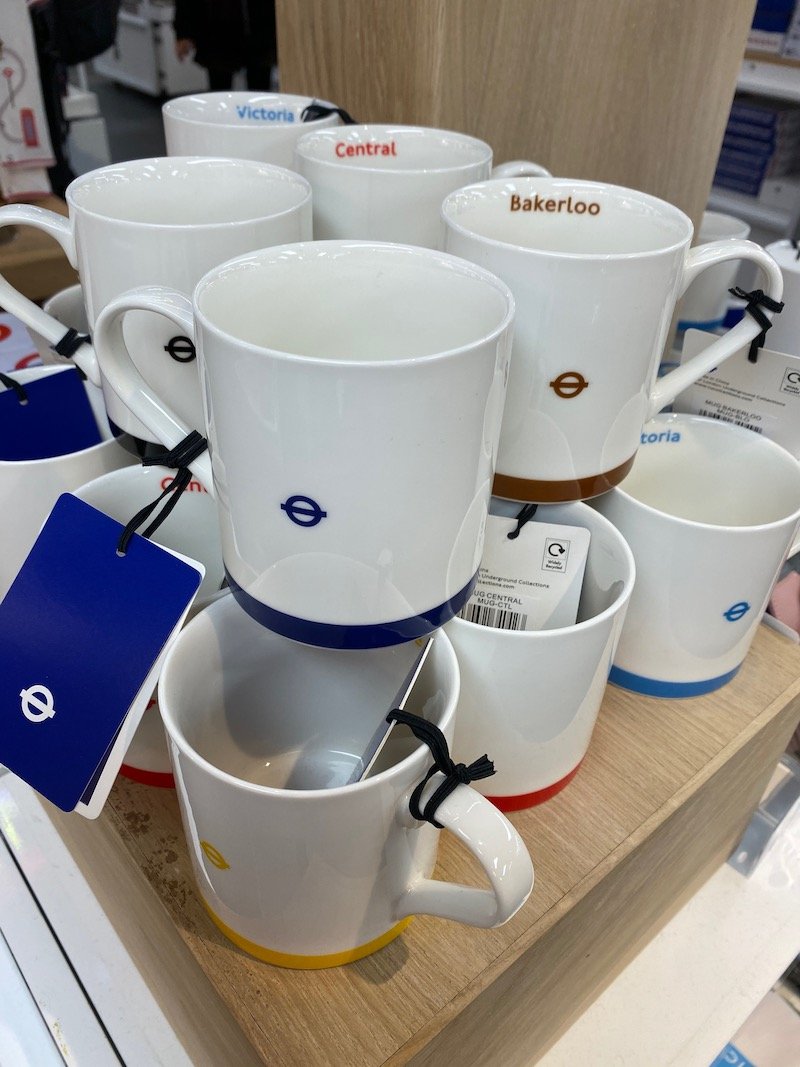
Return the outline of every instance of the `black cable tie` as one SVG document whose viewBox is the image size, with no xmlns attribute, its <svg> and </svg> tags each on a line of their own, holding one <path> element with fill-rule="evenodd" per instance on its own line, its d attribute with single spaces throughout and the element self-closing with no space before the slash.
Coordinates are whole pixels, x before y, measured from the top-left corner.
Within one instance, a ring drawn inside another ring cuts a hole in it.
<svg viewBox="0 0 800 1067">
<path fill-rule="evenodd" d="M 71 358 L 80 347 L 84 344 L 91 343 L 90 335 L 81 334 L 76 330 L 72 328 L 68 328 L 65 333 L 58 342 L 50 346 L 52 350 L 62 357 Z"/>
<path fill-rule="evenodd" d="M 409 809 L 415 819 L 428 822 L 440 829 L 444 827 L 434 817 L 439 805 L 460 785 L 491 776 L 495 773 L 494 763 L 485 754 L 471 764 L 455 763 L 451 758 L 446 738 L 437 726 L 419 716 L 394 708 L 387 716 L 386 722 L 395 722 L 408 726 L 414 735 L 428 746 L 434 761 L 433 765 L 415 788 L 410 798 Z M 439 771 L 446 776 L 427 801 L 424 808 L 420 810 L 419 803 L 424 789 L 431 777 Z"/>
<path fill-rule="evenodd" d="M 158 456 L 145 456 L 142 460 L 142 466 L 160 465 L 177 469 L 176 474 L 155 500 L 141 508 L 125 526 L 117 544 L 117 555 L 124 556 L 133 535 L 143 523 L 147 521 L 166 497 L 171 497 L 142 534 L 143 538 L 149 538 L 169 516 L 193 477 L 188 465 L 207 449 L 207 439 L 196 431 L 192 431 L 173 450 Z"/>
<path fill-rule="evenodd" d="M 3 373 L 0 373 L 0 382 L 6 389 L 14 391 L 20 404 L 28 404 L 28 395 L 23 385 L 11 377 Z"/>
<path fill-rule="evenodd" d="M 337 114 L 345 125 L 354 125 L 358 123 L 347 111 L 341 108 L 324 105 L 314 100 L 311 104 L 307 105 L 301 113 L 301 121 L 305 123 L 317 120 L 328 116 L 332 114 Z"/>
<path fill-rule="evenodd" d="M 142 458 L 142 466 L 158 465 L 176 469 L 187 467 L 207 449 L 207 439 L 196 430 L 192 430 L 180 443 L 171 450 L 160 454 L 146 456 Z"/>
<path fill-rule="evenodd" d="M 752 340 L 748 354 L 748 359 L 752 364 L 757 362 L 759 349 L 764 346 L 767 331 L 771 328 L 772 323 L 761 308 L 765 308 L 777 314 L 783 310 L 784 303 L 775 300 L 759 289 L 748 292 L 737 286 L 728 290 L 731 295 L 748 302 L 744 310 L 752 316 L 761 328 L 761 332 Z"/>
<path fill-rule="evenodd" d="M 535 515 L 539 505 L 535 503 L 524 505 L 516 517 L 517 523 L 516 528 L 507 534 L 507 539 L 516 539 L 519 535 L 522 529 L 528 522 L 532 520 Z"/>
</svg>

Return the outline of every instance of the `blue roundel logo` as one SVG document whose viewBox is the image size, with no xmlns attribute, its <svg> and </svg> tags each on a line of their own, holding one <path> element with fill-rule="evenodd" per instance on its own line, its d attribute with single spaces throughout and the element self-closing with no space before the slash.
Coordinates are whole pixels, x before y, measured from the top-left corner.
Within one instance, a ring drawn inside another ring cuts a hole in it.
<svg viewBox="0 0 800 1067">
<path fill-rule="evenodd" d="M 745 601 L 741 601 L 734 604 L 723 613 L 723 616 L 730 622 L 734 622 L 740 620 L 750 609 L 750 605 Z"/>
<path fill-rule="evenodd" d="M 293 495 L 280 505 L 290 520 L 297 525 L 304 527 L 312 527 L 318 525 L 323 518 L 327 517 L 327 512 L 322 509 L 315 500 L 303 495 Z"/>
</svg>

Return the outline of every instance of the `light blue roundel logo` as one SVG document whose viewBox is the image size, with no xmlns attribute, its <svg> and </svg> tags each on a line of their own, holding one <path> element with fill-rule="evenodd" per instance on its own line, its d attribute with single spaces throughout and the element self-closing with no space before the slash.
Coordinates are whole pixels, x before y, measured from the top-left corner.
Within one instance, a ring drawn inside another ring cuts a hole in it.
<svg viewBox="0 0 800 1067">
<path fill-rule="evenodd" d="M 739 620 L 749 612 L 751 606 L 745 601 L 741 601 L 734 604 L 725 611 L 722 615 L 730 622 L 734 622 Z"/>
<path fill-rule="evenodd" d="M 280 505 L 281 510 L 284 510 L 288 518 L 297 525 L 308 528 L 316 526 L 327 516 L 327 512 L 322 509 L 316 501 L 304 495 L 292 495 Z"/>
</svg>

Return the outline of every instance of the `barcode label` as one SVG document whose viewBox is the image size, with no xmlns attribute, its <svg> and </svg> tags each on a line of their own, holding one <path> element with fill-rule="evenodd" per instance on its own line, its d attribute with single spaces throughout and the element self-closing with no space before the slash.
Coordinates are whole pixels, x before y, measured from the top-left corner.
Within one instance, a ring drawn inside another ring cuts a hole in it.
<svg viewBox="0 0 800 1067">
<path fill-rule="evenodd" d="M 459 614 L 467 621 L 489 627 L 510 630 L 525 630 L 528 618 L 527 614 L 491 607 L 487 607 L 477 603 L 469 602 Z"/>
<path fill-rule="evenodd" d="M 701 409 L 697 412 L 701 416 L 707 417 L 721 421 L 725 421 L 731 424 L 745 428 L 759 434 L 763 433 L 762 427 L 754 425 L 742 420 L 738 420 L 724 417 L 718 413 L 705 409 Z"/>
</svg>

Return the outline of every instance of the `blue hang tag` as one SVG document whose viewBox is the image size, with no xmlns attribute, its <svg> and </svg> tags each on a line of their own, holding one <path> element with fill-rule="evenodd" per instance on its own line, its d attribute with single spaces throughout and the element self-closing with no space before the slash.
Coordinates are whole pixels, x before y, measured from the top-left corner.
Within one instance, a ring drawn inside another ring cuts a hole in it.
<svg viewBox="0 0 800 1067">
<path fill-rule="evenodd" d="M 62 370 L 23 382 L 18 382 L 21 392 L 6 387 L 0 394 L 0 461 L 38 460 L 76 452 L 100 443 L 102 438 L 84 385 L 76 368 L 67 367 Z"/>
<path fill-rule="evenodd" d="M 93 819 L 99 813 L 116 776 L 128 744 L 152 694 L 167 647 L 183 621 L 204 577 L 204 567 L 134 534 L 124 557 L 116 553 L 123 525 L 74 496 L 62 494 L 0 607 L 0 762 L 64 811 L 76 811 Z"/>
</svg>

